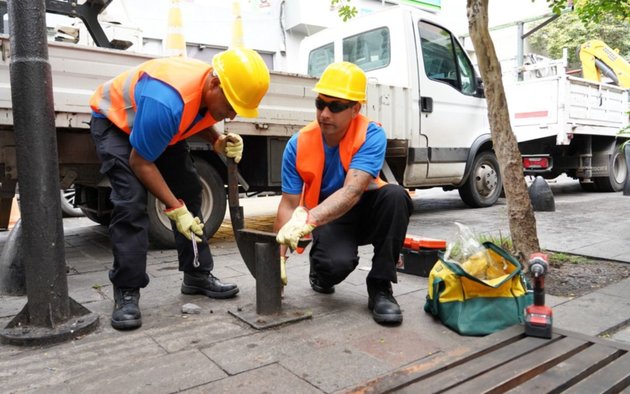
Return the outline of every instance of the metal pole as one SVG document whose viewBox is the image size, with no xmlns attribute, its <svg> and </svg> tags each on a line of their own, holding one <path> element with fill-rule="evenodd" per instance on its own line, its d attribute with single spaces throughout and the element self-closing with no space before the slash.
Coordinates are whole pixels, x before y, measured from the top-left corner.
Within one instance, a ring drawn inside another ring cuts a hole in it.
<svg viewBox="0 0 630 394">
<path fill-rule="evenodd" d="M 10 41 L 12 54 L 10 66 L 10 79 L 12 88 L 12 97 L 18 171 L 21 209 L 23 223 L 24 251 L 29 314 L 33 325 L 45 327 L 51 327 L 57 322 L 66 320 L 69 316 L 68 290 L 65 272 L 65 254 L 59 194 L 59 179 L 54 108 L 53 104 L 51 67 L 49 63 L 45 19 L 45 6 L 43 0 L 14 0 L 8 2 L 10 25 Z"/>
<path fill-rule="evenodd" d="M 1 338 L 10 343 L 19 344 L 49 343 L 78 336 L 96 327 L 99 318 L 95 314 L 72 321 L 73 316 L 91 314 L 86 309 L 69 299 L 65 263 L 65 251 L 59 192 L 59 178 L 51 67 L 48 61 L 48 54 L 44 0 L 10 0 L 8 4 L 11 52 L 10 76 L 21 208 L 23 257 L 25 268 L 28 301 L 25 308 L 9 323 Z M 25 326 L 37 326 L 37 330 L 23 330 Z"/>
</svg>

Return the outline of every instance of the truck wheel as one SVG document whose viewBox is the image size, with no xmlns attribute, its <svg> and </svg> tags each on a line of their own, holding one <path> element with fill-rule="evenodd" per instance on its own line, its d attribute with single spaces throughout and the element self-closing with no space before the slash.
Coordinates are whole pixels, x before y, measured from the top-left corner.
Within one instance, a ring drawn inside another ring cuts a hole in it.
<svg viewBox="0 0 630 394">
<path fill-rule="evenodd" d="M 215 169 L 207 162 L 198 158 L 195 162 L 195 166 L 199 175 L 202 186 L 202 202 L 201 211 L 205 221 L 204 225 L 206 237 L 211 238 L 217 231 L 224 219 L 226 210 L 226 199 L 225 186 L 221 177 Z M 170 221 L 167 216 L 163 213 L 165 206 L 156 198 L 149 193 L 148 205 L 147 207 L 150 223 L 149 236 L 152 243 L 159 247 L 170 248 L 175 248 L 175 243 Z"/>
<path fill-rule="evenodd" d="M 63 217 L 79 217 L 84 215 L 81 209 L 77 207 L 74 207 L 75 195 L 75 190 L 72 184 L 69 189 L 60 190 L 61 206 Z"/>
<path fill-rule="evenodd" d="M 493 151 L 482 151 L 475 157 L 470 174 L 464 185 L 458 189 L 461 199 L 468 205 L 473 208 L 487 207 L 495 204 L 501 194 L 502 188 L 502 181 L 498 161 Z"/>
<path fill-rule="evenodd" d="M 617 192 L 623 190 L 624 183 L 627 175 L 627 169 L 625 161 L 625 156 L 619 147 L 617 145 L 612 153 L 609 164 L 609 175 L 606 177 L 595 177 L 594 181 L 597 187 L 597 191 L 606 192 Z"/>
</svg>

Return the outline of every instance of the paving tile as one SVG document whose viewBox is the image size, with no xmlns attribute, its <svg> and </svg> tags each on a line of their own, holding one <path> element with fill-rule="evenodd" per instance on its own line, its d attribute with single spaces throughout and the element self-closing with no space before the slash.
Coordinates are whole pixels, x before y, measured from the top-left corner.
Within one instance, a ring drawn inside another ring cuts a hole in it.
<svg viewBox="0 0 630 394">
<path fill-rule="evenodd" d="M 300 394 L 311 394 L 322 393 L 317 389 L 299 377 L 293 374 L 278 364 L 269 365 L 224 378 L 207 385 L 203 385 L 183 392 L 187 394 L 201 394 L 209 393 L 220 394 L 249 393 Z"/>
</svg>

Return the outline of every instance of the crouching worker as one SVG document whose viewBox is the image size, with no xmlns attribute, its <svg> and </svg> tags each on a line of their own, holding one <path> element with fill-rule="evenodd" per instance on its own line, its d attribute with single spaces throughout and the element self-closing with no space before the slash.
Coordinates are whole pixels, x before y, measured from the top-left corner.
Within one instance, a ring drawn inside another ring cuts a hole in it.
<svg viewBox="0 0 630 394">
<path fill-rule="evenodd" d="M 222 135 L 211 127 L 214 123 L 237 116 L 256 117 L 258 105 L 267 91 L 270 79 L 268 70 L 260 55 L 250 49 L 238 48 L 221 52 L 214 57 L 211 65 L 194 59 L 168 58 L 151 60 L 123 73 L 98 87 L 89 102 L 92 109 L 91 132 L 102 165 L 101 171 L 108 176 L 112 186 L 111 199 L 114 206 L 109 230 L 113 251 L 113 266 L 108 275 L 112 283 L 115 303 L 111 319 L 112 326 L 117 329 L 133 329 L 142 325 L 139 305 L 140 289 L 148 286 L 149 278 L 146 272 L 149 222 L 147 211 L 147 191 L 151 193 L 166 206 L 165 214 L 171 219 L 178 253 L 179 270 L 184 272 L 181 290 L 183 294 L 202 294 L 214 298 L 231 298 L 240 291 L 235 284 L 223 283 L 212 274 L 213 260 L 203 228 L 201 212 L 201 184 L 186 142 L 187 137 L 197 135 L 208 141 L 216 152 L 239 161 L 242 155 L 243 145 L 241 137 L 235 134 Z M 198 260 L 194 259 L 193 240 L 197 242 Z"/>
<path fill-rule="evenodd" d="M 286 260 L 287 246 L 295 250 L 299 239 L 312 233 L 313 240 L 310 252 L 310 285 L 314 291 L 327 294 L 334 293 L 334 286 L 344 280 L 359 264 L 358 246 L 372 244 L 374 248 L 372 266 L 366 280 L 369 299 L 368 306 L 376 322 L 383 324 L 398 324 L 402 322 L 402 312 L 392 292 L 392 282 L 397 282 L 396 267 L 413 207 L 411 199 L 405 189 L 398 185 L 388 184 L 378 177 L 384 162 L 387 140 L 383 128 L 359 113 L 366 96 L 366 76 L 358 66 L 347 62 L 329 64 L 313 90 L 319 94 L 315 101 L 317 120 L 304 127 L 290 139 L 283 154 L 282 171 L 282 196 L 279 204 L 275 225 L 282 258 Z"/>
</svg>

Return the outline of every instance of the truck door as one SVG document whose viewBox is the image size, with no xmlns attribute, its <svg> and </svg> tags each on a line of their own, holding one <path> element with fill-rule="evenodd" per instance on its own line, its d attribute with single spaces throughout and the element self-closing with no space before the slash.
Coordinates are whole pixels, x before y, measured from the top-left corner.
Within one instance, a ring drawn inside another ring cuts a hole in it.
<svg viewBox="0 0 630 394">
<path fill-rule="evenodd" d="M 417 19 L 415 23 L 418 29 L 417 35 L 419 47 L 417 53 L 421 58 L 418 62 L 418 77 L 421 100 L 420 132 L 428 141 L 427 155 L 429 163 L 427 178 L 461 179 L 464 173 L 466 160 L 473 142 L 482 134 L 489 132 L 485 99 L 477 91 L 475 72 L 471 62 L 460 44 L 450 32 L 438 25 Z"/>
</svg>

